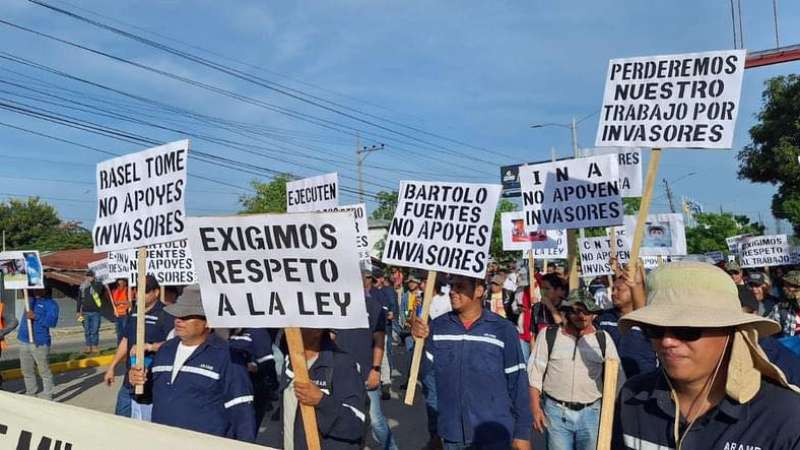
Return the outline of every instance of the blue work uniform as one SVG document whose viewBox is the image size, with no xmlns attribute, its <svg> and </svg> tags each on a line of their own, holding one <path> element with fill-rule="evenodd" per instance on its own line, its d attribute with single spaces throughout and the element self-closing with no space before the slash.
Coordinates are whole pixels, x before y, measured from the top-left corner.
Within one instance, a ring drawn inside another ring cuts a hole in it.
<svg viewBox="0 0 800 450">
<path fill-rule="evenodd" d="M 35 315 L 36 319 L 31 321 L 33 329 L 33 342 L 35 346 L 51 346 L 51 341 L 50 328 L 54 328 L 57 324 L 59 313 L 59 308 L 57 303 L 51 298 L 34 298 L 30 300 L 30 309 Z M 27 315 L 23 313 L 19 321 L 18 336 L 18 341 L 30 344 Z"/>
<path fill-rule="evenodd" d="M 315 409 L 322 448 L 326 450 L 351 450 L 360 449 L 366 430 L 366 414 L 364 408 L 366 401 L 365 386 L 361 380 L 359 371 L 352 356 L 338 349 L 336 345 L 328 340 L 324 340 L 316 360 L 308 370 L 310 380 L 318 386 L 323 393 L 322 399 Z M 301 414 L 298 406 L 294 426 L 294 450 L 307 450 L 307 445 Z M 282 388 L 287 388 L 294 376 L 289 363 L 286 367 Z M 291 395 L 289 391 L 283 395 Z"/>
<path fill-rule="evenodd" d="M 166 342 L 155 355 L 152 368 L 153 386 L 153 399 L 152 422 L 243 441 L 255 441 L 256 433 L 252 386 L 243 363 L 234 362 L 234 357 L 227 342 L 212 333 L 203 343 L 198 346 L 180 369 L 178 374 L 172 383 L 172 369 L 180 339 L 174 338 Z"/>
<path fill-rule="evenodd" d="M 380 298 L 373 296 L 371 292 L 366 292 L 365 297 L 368 316 L 368 328 L 335 330 L 335 336 L 336 346 L 341 350 L 351 355 L 355 360 L 358 365 L 361 375 L 362 381 L 366 382 L 372 369 L 373 363 L 373 334 L 377 332 L 385 332 L 386 326 L 386 316 L 383 304 Z"/>
<path fill-rule="evenodd" d="M 253 385 L 256 435 L 272 399 L 277 399 L 277 376 L 275 372 L 275 360 L 272 347 L 272 338 L 267 328 L 246 328 L 235 331 L 229 338 L 230 351 L 238 354 L 237 360 L 248 364 L 255 364 L 255 372 L 247 371 Z"/>
<path fill-rule="evenodd" d="M 513 439 L 530 440 L 532 417 L 530 407 L 526 365 L 519 343 L 519 333 L 511 322 L 490 311 L 484 310 L 479 318 L 467 330 L 456 313 L 451 311 L 432 321 L 425 349 L 426 364 L 432 364 L 435 375 L 439 409 L 437 430 L 440 436 L 448 442 L 479 445 L 486 444 L 510 446 Z"/>
<path fill-rule="evenodd" d="M 682 418 L 678 431 L 679 435 L 686 434 L 681 443 L 681 450 L 796 450 L 800 448 L 800 395 L 777 385 L 762 377 L 760 389 L 753 399 L 743 405 L 726 396 L 721 402 L 695 421 L 687 433 L 687 423 Z M 618 450 L 659 449 L 675 449 L 674 424 L 676 416 L 675 405 L 663 371 L 659 370 L 638 376 L 625 383 L 617 400 L 611 448 Z"/>
<path fill-rule="evenodd" d="M 161 302 L 156 301 L 150 310 L 145 312 L 145 343 L 149 344 L 165 342 L 167 337 L 174 327 L 174 317 L 163 310 L 164 306 Z M 134 395 L 128 377 L 128 373 L 132 365 L 133 357 L 126 358 L 126 369 L 123 382 L 124 386 L 131 394 L 135 398 L 137 403 L 144 404 L 152 404 L 152 377 L 149 373 L 151 362 L 155 352 L 145 352 L 145 365 L 148 371 L 146 376 L 148 380 L 145 385 L 143 394 L 139 395 Z M 133 310 L 125 327 L 124 335 L 127 340 L 127 344 L 126 355 L 136 346 L 137 340 L 136 325 L 138 313 L 134 304 Z"/>
<path fill-rule="evenodd" d="M 606 332 L 611 336 L 620 358 L 620 363 L 627 379 L 637 375 L 653 371 L 657 368 L 657 359 L 650 342 L 644 335 L 640 327 L 634 326 L 625 333 L 621 333 L 618 323 L 621 316 L 618 310 L 612 309 L 601 312 L 597 319 L 598 328 Z"/>
</svg>

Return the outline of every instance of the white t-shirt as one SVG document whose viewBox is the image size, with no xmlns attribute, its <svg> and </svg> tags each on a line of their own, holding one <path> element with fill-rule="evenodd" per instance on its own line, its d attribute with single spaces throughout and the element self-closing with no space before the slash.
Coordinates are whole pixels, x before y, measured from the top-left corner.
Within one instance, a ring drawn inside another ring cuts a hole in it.
<svg viewBox="0 0 800 450">
<path fill-rule="evenodd" d="M 186 346 L 181 341 L 178 346 L 172 370 L 171 381 L 174 382 L 177 375 L 180 370 L 191 355 L 197 349 L 199 345 L 190 346 Z"/>
<path fill-rule="evenodd" d="M 449 294 L 449 287 L 447 290 L 448 293 L 444 293 L 434 296 L 431 302 L 430 311 L 429 310 L 430 319 L 432 320 L 452 310 Z"/>
</svg>

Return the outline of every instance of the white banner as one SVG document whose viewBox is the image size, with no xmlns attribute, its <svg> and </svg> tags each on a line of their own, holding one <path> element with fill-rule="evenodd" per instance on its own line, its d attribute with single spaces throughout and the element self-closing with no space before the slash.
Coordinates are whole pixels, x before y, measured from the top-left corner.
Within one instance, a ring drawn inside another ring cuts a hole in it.
<svg viewBox="0 0 800 450">
<path fill-rule="evenodd" d="M 525 212 L 517 211 L 514 212 L 506 212 L 501 214 L 501 228 L 504 251 L 524 251 L 523 256 L 527 256 L 528 252 L 533 248 L 534 258 L 561 259 L 567 258 L 566 230 L 553 230 L 530 232 L 525 231 Z"/>
<path fill-rule="evenodd" d="M 368 227 L 366 206 L 363 202 L 358 204 L 340 206 L 326 210 L 326 212 L 337 211 L 341 211 L 350 212 L 354 217 L 357 236 L 357 244 L 361 266 L 365 270 L 372 270 L 372 264 L 369 251 L 371 249 L 368 236 Z"/>
<path fill-rule="evenodd" d="M 746 268 L 766 267 L 792 264 L 791 251 L 786 234 L 772 235 L 743 238 L 740 242 L 739 247 L 739 255 L 741 263 L 741 267 Z"/>
<path fill-rule="evenodd" d="M 172 241 L 185 238 L 185 196 L 189 140 L 183 140 L 97 163 L 96 177 L 98 205 L 93 234 L 95 254 L 104 251 L 123 250 Z"/>
<path fill-rule="evenodd" d="M 190 217 L 187 222 L 188 243 L 194 258 L 205 311 L 211 327 L 233 328 L 246 327 L 269 328 L 297 327 L 350 329 L 368 327 L 363 284 L 356 241 L 357 237 L 352 213 L 333 212 L 215 217 Z"/>
<path fill-rule="evenodd" d="M 87 266 L 88 270 L 91 270 L 95 275 L 95 279 L 99 282 L 103 284 L 107 284 L 111 283 L 115 280 L 110 277 L 109 271 L 108 260 L 109 259 L 105 258 L 100 260 L 88 263 Z"/>
<path fill-rule="evenodd" d="M 179 241 L 153 245 L 147 247 L 147 268 L 146 273 L 155 276 L 161 286 L 184 286 L 197 283 L 194 264 L 189 247 L 185 239 Z M 138 259 L 137 250 L 133 249 L 121 252 L 109 252 L 109 273 L 114 278 L 127 278 L 131 287 L 137 287 L 138 277 Z"/>
<path fill-rule="evenodd" d="M 610 60 L 595 146 L 600 147 L 612 146 L 664 148 L 731 148 L 739 106 L 746 50 L 732 50 L 701 53 L 656 56 Z"/>
<path fill-rule="evenodd" d="M 622 148 L 610 148 L 584 149 L 583 153 L 584 157 L 603 155 L 610 154 L 617 155 L 619 166 L 619 184 L 621 196 L 627 198 L 642 196 L 642 153 L 641 149 Z"/>
<path fill-rule="evenodd" d="M 0 253 L 0 271 L 4 276 L 4 283 L 5 289 L 13 290 L 30 289 L 44 289 L 43 270 L 38 251 L 9 251 Z"/>
<path fill-rule="evenodd" d="M 491 235 L 495 212 L 501 189 L 501 185 L 410 181 L 401 181 L 396 211 L 387 236 L 382 261 L 387 264 L 481 278 L 485 275 L 488 265 Z"/>
<path fill-rule="evenodd" d="M 613 275 L 610 263 L 610 246 L 611 241 L 609 236 L 589 238 L 578 238 L 578 244 L 579 252 L 581 259 L 581 277 L 592 277 L 609 275 Z M 630 251 L 628 242 L 620 235 L 617 236 L 617 258 L 619 264 L 628 264 L 630 259 Z M 650 256 L 640 256 L 640 260 L 645 269 L 652 269 L 658 267 L 660 262 L 670 262 L 670 257 L 664 257 Z"/>
<path fill-rule="evenodd" d="M 520 167 L 520 179 L 522 188 L 523 208 L 526 215 L 526 228 L 530 231 L 553 229 L 573 229 L 589 227 L 622 225 L 624 209 L 618 183 L 619 177 L 619 167 L 616 155 L 603 155 Z"/>
<path fill-rule="evenodd" d="M 643 234 L 643 239 L 640 250 L 640 256 L 681 256 L 687 254 L 684 219 L 682 214 L 650 214 L 647 219 Z M 632 242 L 638 216 L 630 215 L 624 218 L 626 231 L 616 230 L 628 240 L 628 246 L 632 248 Z"/>
<path fill-rule="evenodd" d="M 136 257 L 135 251 L 129 251 L 116 251 L 108 252 L 107 257 L 107 263 L 108 275 L 110 279 L 115 280 L 123 278 L 130 281 L 131 259 Z"/>
<path fill-rule="evenodd" d="M 287 212 L 291 213 L 300 212 L 307 212 L 327 210 L 337 207 L 339 203 L 339 192 L 338 173 L 330 173 L 328 174 L 306 178 L 286 183 L 287 197 Z"/>
<path fill-rule="evenodd" d="M 738 254 L 739 250 L 739 245 L 741 241 L 745 238 L 751 237 L 753 234 L 741 234 L 733 236 L 726 238 L 726 243 L 728 247 L 730 253 L 734 254 L 734 255 Z"/>
<path fill-rule="evenodd" d="M 266 447 L 191 431 L 118 416 L 51 401 L 0 391 L 0 411 L 9 412 L 0 416 L 0 449 L 58 449 L 71 450 L 92 449 L 141 450 L 144 442 L 147 450 L 170 450 L 181 449 L 204 450 L 275 450 Z"/>
</svg>

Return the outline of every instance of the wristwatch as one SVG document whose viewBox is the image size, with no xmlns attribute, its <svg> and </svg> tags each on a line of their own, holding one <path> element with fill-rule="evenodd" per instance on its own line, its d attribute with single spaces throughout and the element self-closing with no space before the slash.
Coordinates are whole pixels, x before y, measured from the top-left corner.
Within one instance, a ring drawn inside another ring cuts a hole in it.
<svg viewBox="0 0 800 450">
<path fill-rule="evenodd" d="M 378 372 L 380 372 L 381 368 L 381 366 L 379 365 L 375 365 L 377 366 L 372 366 L 372 370 Z"/>
</svg>

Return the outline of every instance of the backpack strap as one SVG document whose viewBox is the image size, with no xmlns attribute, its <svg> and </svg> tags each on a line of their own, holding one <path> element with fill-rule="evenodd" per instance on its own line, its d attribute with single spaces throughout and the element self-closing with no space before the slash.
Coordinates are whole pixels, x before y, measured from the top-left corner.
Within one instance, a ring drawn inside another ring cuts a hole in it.
<svg viewBox="0 0 800 450">
<path fill-rule="evenodd" d="M 559 326 L 548 326 L 545 330 L 545 340 L 547 345 L 548 353 L 547 361 L 548 363 L 544 371 L 542 378 L 542 381 L 544 384 L 549 366 L 549 364 L 555 343 L 556 338 L 559 331 Z"/>
<path fill-rule="evenodd" d="M 604 361 L 605 361 L 606 357 L 606 336 L 607 338 L 605 331 L 598 329 L 596 333 L 596 337 L 601 351 L 601 355 Z"/>
</svg>

